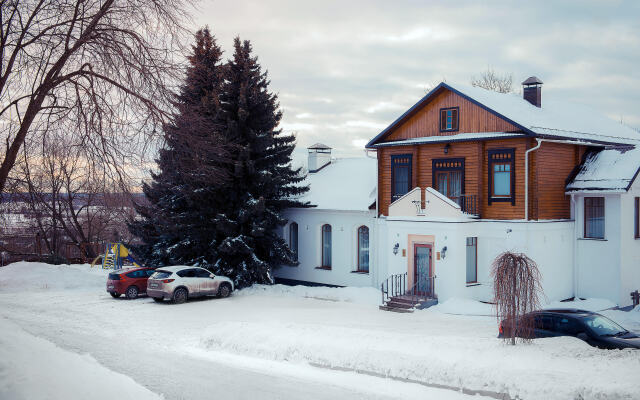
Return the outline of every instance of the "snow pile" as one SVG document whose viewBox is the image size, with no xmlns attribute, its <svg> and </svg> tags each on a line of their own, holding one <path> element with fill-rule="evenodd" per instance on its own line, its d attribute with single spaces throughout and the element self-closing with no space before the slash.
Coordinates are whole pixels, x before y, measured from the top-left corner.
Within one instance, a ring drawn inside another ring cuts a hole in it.
<svg viewBox="0 0 640 400">
<path fill-rule="evenodd" d="M 90 264 L 74 265 L 52 265 L 43 263 L 27 262 L 17 262 L 1 268 L 0 271 L 0 290 L 4 292 L 9 292 L 29 290 L 54 290 L 81 289 L 94 290 L 99 287 L 103 289 L 106 283 L 106 277 L 110 270 L 104 270 L 99 266 L 91 268 Z"/>
<path fill-rule="evenodd" d="M 162 398 L 137 383 L 131 378 L 105 368 L 89 355 L 80 355 L 66 351 L 43 339 L 30 335 L 17 326 L 3 319 L 0 323 L 2 334 L 0 338 L 0 399 L 33 400 L 45 399 L 50 400 L 83 399 L 106 400 L 120 399 L 143 400 L 157 400 Z"/>
<path fill-rule="evenodd" d="M 495 316 L 495 308 L 493 305 L 469 299 L 459 298 L 451 298 L 444 302 L 429 308 L 427 310 L 434 312 L 439 312 L 448 314 L 461 315 Z"/>
<path fill-rule="evenodd" d="M 513 397 L 517 396 L 528 399 L 571 398 L 632 398 L 638 394 L 637 377 L 640 372 L 640 358 L 634 350 L 610 351 L 596 349 L 577 339 L 568 337 L 541 339 L 527 345 L 511 346 L 494 337 L 460 337 L 456 331 L 448 330 L 438 335 L 427 335 L 416 329 L 414 334 L 380 329 L 364 329 L 323 324 L 262 322 L 220 322 L 206 330 L 200 345 L 208 350 L 228 352 L 279 361 L 310 364 L 319 366 L 352 370 L 396 378 L 414 380 L 430 384 L 509 393 Z"/>
<path fill-rule="evenodd" d="M 247 295 L 251 296 L 255 295 L 275 297 L 294 297 L 309 298 L 321 300 L 349 302 L 358 304 L 379 305 L 381 301 L 381 296 L 380 291 L 372 287 L 340 287 L 340 288 L 316 286 L 312 287 L 299 285 L 295 286 L 291 286 L 279 284 L 273 285 L 265 285 L 255 284 L 252 286 L 238 291 L 235 295 Z"/>
<path fill-rule="evenodd" d="M 604 310 L 617 307 L 617 304 L 611 301 L 606 299 L 594 298 L 583 299 L 578 299 L 571 301 L 554 301 L 546 304 L 542 309 L 577 309 L 590 311 L 594 312 L 598 312 Z"/>
<path fill-rule="evenodd" d="M 617 310 L 610 310 L 602 311 L 601 313 L 619 324 L 626 329 L 636 332 L 640 335 L 640 305 L 635 307 L 635 308 L 628 312 Z"/>
</svg>

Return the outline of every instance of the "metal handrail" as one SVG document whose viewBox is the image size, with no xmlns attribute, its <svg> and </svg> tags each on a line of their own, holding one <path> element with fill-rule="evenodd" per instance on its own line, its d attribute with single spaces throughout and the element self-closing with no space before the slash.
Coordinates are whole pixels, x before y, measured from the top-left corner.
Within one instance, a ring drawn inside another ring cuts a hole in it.
<svg viewBox="0 0 640 400">
<path fill-rule="evenodd" d="M 415 304 L 420 296 L 417 289 L 420 283 L 425 283 L 428 279 L 430 282 L 430 292 L 431 296 L 435 297 L 435 292 L 434 288 L 436 275 L 426 277 L 422 280 L 418 280 L 413 284 L 411 288 L 407 288 L 407 279 L 408 273 L 395 274 L 388 277 L 385 281 L 381 283 L 381 290 L 382 304 L 384 304 L 393 297 L 407 295 L 407 294 L 411 295 L 412 300 Z"/>
</svg>

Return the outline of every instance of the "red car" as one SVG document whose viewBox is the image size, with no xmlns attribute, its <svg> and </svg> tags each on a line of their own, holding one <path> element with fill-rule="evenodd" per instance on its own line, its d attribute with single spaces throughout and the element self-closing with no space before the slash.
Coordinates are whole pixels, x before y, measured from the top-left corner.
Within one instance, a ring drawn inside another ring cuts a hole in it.
<svg viewBox="0 0 640 400">
<path fill-rule="evenodd" d="M 119 270 L 109 273 L 106 285 L 106 290 L 110 293 L 112 297 L 117 298 L 124 294 L 129 299 L 136 299 L 140 293 L 145 293 L 146 291 L 148 278 L 155 272 L 155 269 L 144 267 L 136 267 L 134 268 L 128 268 Z"/>
</svg>

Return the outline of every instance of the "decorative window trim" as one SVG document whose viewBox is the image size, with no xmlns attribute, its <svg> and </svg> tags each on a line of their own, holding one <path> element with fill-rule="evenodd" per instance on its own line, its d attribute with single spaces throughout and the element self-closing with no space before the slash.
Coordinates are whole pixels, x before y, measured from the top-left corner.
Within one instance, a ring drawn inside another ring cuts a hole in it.
<svg viewBox="0 0 640 400">
<path fill-rule="evenodd" d="M 396 196 L 394 192 L 395 188 L 395 179 L 394 168 L 396 165 L 403 166 L 408 166 L 409 174 L 408 178 L 409 182 L 407 194 L 412 188 L 412 164 L 413 160 L 412 158 L 413 154 L 409 153 L 410 154 L 405 154 L 391 155 L 391 191 L 390 189 L 391 197 L 392 204 L 396 199 L 393 198 Z M 395 161 L 397 160 L 401 160 L 405 159 L 409 160 L 405 162 Z M 398 198 L 400 197 L 403 195 L 399 195 Z"/>
<path fill-rule="evenodd" d="M 437 172 L 454 171 L 462 171 L 461 180 L 461 194 L 465 195 L 465 158 L 441 158 L 439 159 L 432 159 L 432 188 L 436 189 L 437 179 Z"/>
<path fill-rule="evenodd" d="M 323 224 L 321 227 L 321 265 L 317 268 L 319 269 L 332 270 L 332 265 L 326 265 L 325 260 L 325 255 L 324 251 L 325 245 L 325 227 L 328 227 L 330 236 L 329 251 L 330 260 L 332 264 L 332 226 L 329 224 Z"/>
<path fill-rule="evenodd" d="M 606 225 L 603 225 L 603 230 L 602 236 L 587 236 L 587 199 L 602 199 L 602 212 L 603 224 L 606 222 L 606 199 L 602 196 L 590 196 L 584 197 L 583 204 L 583 239 L 589 239 L 604 240 L 606 236 Z"/>
<path fill-rule="evenodd" d="M 636 239 L 640 239 L 640 197 L 635 197 L 634 201 L 635 207 L 635 216 L 634 221 L 635 229 L 634 238 Z"/>
<path fill-rule="evenodd" d="M 439 126 L 440 132 L 455 132 L 459 131 L 459 124 L 460 116 L 459 107 L 450 107 L 446 108 L 441 108 L 439 111 Z M 446 126 L 446 121 L 443 125 L 443 113 L 447 111 L 456 111 L 452 115 L 452 128 L 447 130 Z M 453 118 L 454 114 L 456 118 Z M 443 127 L 444 124 L 444 129 Z"/>
<path fill-rule="evenodd" d="M 515 161 L 515 148 L 505 148 L 503 149 L 494 149 L 488 150 L 488 205 L 490 205 L 494 202 L 511 202 L 512 205 L 515 205 L 516 193 L 516 182 L 515 178 L 516 174 Z M 511 191 L 510 196 L 500 197 L 493 196 L 493 168 L 494 164 L 502 164 L 504 163 L 510 163 L 511 172 L 510 177 L 510 181 Z"/>
<path fill-rule="evenodd" d="M 356 270 L 351 272 L 360 273 L 364 273 L 368 274 L 370 270 L 371 251 L 370 250 L 371 245 L 370 238 L 368 237 L 369 248 L 369 265 L 366 267 L 369 269 L 362 269 L 362 266 L 360 264 L 360 250 L 361 252 L 360 245 L 360 232 L 361 228 L 365 228 L 367 231 L 367 237 L 369 235 L 370 231 L 369 227 L 365 225 L 362 225 L 357 228 L 356 248 L 357 246 L 357 258 L 356 262 L 357 268 Z"/>
</svg>

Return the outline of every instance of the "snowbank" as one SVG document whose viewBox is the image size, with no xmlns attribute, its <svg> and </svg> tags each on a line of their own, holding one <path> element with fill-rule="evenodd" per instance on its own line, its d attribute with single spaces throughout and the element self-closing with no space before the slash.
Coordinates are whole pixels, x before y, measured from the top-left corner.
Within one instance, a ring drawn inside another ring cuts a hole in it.
<svg viewBox="0 0 640 400">
<path fill-rule="evenodd" d="M 37 400 L 42 399 L 53 400 L 82 399 L 105 400 L 121 399 L 142 400 L 157 400 L 163 398 L 136 383 L 133 379 L 105 368 L 89 355 L 80 355 L 66 351 L 43 339 L 30 335 L 16 325 L 4 319 L 0 321 L 0 339 L 0 398 L 16 400 Z"/>
<path fill-rule="evenodd" d="M 469 299 L 459 298 L 452 298 L 444 302 L 436 305 L 427 309 L 432 312 L 439 312 L 448 314 L 461 315 L 495 316 L 495 309 L 493 305 Z"/>
<path fill-rule="evenodd" d="M 70 265 L 52 265 L 43 263 L 29 262 L 17 262 L 0 268 L 0 290 L 3 292 L 8 292 L 30 290 L 45 290 L 86 289 L 93 290 L 99 287 L 103 289 L 106 283 L 106 276 L 111 270 L 104 270 L 99 266 L 91 268 L 90 264 Z"/>
<path fill-rule="evenodd" d="M 512 396 L 529 399 L 612 398 L 633 398 L 638 395 L 637 377 L 640 372 L 640 354 L 634 350 L 610 351 L 596 349 L 577 339 L 565 337 L 535 340 L 532 344 L 510 346 L 495 337 L 460 337 L 455 330 L 437 335 L 425 335 L 419 329 L 413 333 L 362 329 L 322 324 L 285 323 L 223 322 L 207 329 L 201 340 L 201 347 L 207 350 L 228 352 L 279 361 L 309 364 L 360 371 L 401 379 L 409 379 L 431 384 L 508 393 Z M 464 330 L 465 320 L 459 320 L 459 330 Z"/>
<path fill-rule="evenodd" d="M 321 300 L 350 302 L 350 303 L 374 305 L 379 305 L 381 300 L 380 291 L 372 287 L 343 287 L 339 288 L 327 287 L 312 287 L 299 285 L 297 286 L 289 286 L 280 284 L 272 285 L 260 285 L 256 284 L 252 286 L 238 291 L 236 295 L 255 295 L 277 297 L 296 297 L 311 298 Z"/>
<path fill-rule="evenodd" d="M 563 301 L 557 301 L 551 302 L 545 305 L 542 309 L 578 309 L 596 312 L 616 307 L 618 305 L 607 299 L 589 298 L 584 300 L 578 299 L 571 301 L 561 302 Z"/>
</svg>

